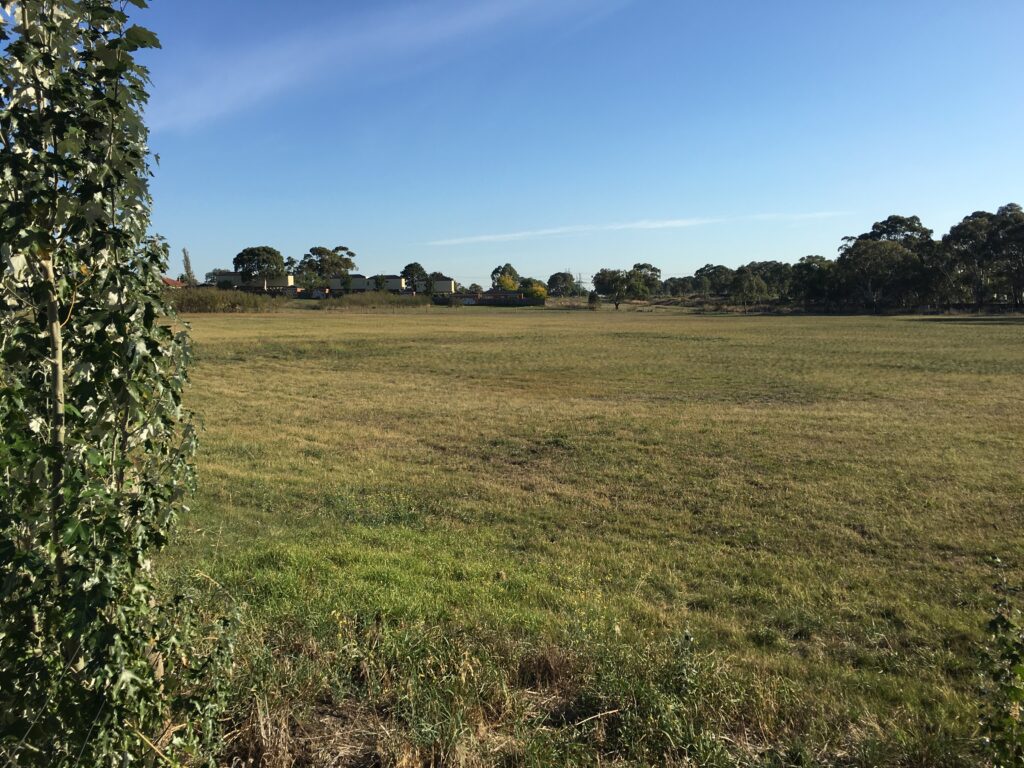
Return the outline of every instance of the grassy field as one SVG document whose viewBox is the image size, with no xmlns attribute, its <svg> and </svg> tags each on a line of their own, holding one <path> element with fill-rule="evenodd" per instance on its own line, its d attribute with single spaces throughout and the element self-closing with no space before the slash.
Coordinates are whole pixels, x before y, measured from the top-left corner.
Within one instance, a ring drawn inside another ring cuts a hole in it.
<svg viewBox="0 0 1024 768">
<path fill-rule="evenodd" d="M 1024 323 L 1020 319 L 755 317 L 426 308 L 397 314 L 295 313 L 191 317 L 197 354 L 190 404 L 203 419 L 200 489 L 174 546 L 160 561 L 164 580 L 190 580 L 207 599 L 242 606 L 232 750 L 268 765 L 977 765 L 978 644 L 994 601 L 992 555 L 1005 560 L 1010 581 L 1021 581 L 1024 549 Z"/>
</svg>

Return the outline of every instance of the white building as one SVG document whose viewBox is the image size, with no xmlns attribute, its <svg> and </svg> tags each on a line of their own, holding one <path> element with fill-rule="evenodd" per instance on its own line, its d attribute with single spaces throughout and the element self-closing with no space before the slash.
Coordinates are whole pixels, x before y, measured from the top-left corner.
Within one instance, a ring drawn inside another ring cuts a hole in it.
<svg viewBox="0 0 1024 768">
<path fill-rule="evenodd" d="M 455 281 L 451 278 L 442 276 L 432 280 L 432 293 L 435 295 L 449 295 L 455 292 Z M 416 283 L 415 288 L 418 293 L 423 293 L 427 292 L 427 281 L 419 280 Z"/>
<path fill-rule="evenodd" d="M 257 277 L 247 281 L 243 279 L 242 273 L 236 272 L 230 272 L 217 275 L 211 275 L 214 284 L 219 287 L 224 287 L 279 291 L 287 291 L 294 288 L 294 276 L 290 275 L 270 278 L 261 278 Z"/>
<path fill-rule="evenodd" d="M 406 280 L 400 276 L 394 275 L 373 276 L 369 277 L 359 274 L 348 275 L 348 290 L 354 293 L 373 291 L 378 290 L 378 279 L 383 278 L 383 290 L 398 293 L 406 291 Z M 346 280 L 342 278 L 331 278 L 327 283 L 332 292 L 340 292 L 346 290 Z"/>
</svg>

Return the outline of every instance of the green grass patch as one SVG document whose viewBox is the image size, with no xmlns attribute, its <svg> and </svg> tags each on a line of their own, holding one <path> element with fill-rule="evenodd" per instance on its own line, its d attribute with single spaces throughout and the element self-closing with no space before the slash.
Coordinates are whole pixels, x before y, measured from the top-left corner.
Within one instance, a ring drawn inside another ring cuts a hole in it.
<svg viewBox="0 0 1024 768">
<path fill-rule="evenodd" d="M 343 313 L 191 317 L 198 358 L 190 404 L 202 416 L 201 487 L 176 543 L 159 564 L 165 579 L 206 583 L 212 609 L 222 599 L 245 607 L 236 691 L 234 753 L 283 765 L 291 758 L 340 764 L 621 765 L 982 765 L 977 737 L 979 642 L 991 606 L 992 554 L 1020 581 L 1024 512 L 1024 324 L 914 318 L 708 317 L 660 312 L 530 312 L 470 309 L 380 316 Z"/>
</svg>

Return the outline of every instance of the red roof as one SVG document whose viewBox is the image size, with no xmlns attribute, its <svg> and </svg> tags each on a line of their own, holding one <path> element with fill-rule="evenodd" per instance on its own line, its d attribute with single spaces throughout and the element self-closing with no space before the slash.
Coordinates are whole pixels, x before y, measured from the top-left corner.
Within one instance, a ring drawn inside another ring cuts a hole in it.
<svg viewBox="0 0 1024 768">
<path fill-rule="evenodd" d="M 168 287 L 181 288 L 185 287 L 185 283 L 181 281 L 171 278 L 167 276 L 163 276 L 162 279 L 163 285 Z"/>
</svg>

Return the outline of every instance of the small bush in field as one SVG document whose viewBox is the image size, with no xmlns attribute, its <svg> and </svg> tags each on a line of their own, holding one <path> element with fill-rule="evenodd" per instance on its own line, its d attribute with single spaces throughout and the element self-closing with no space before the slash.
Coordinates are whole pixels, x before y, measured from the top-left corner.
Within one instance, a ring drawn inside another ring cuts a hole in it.
<svg viewBox="0 0 1024 768">
<path fill-rule="evenodd" d="M 1003 595 L 995 614 L 989 623 L 986 649 L 987 663 L 987 679 L 982 720 L 983 733 L 995 768 L 1007 768 L 1024 765 L 1024 623 L 1020 609 L 1014 607 L 1009 600 L 1008 591 L 1004 584 L 1001 588 Z"/>
</svg>

